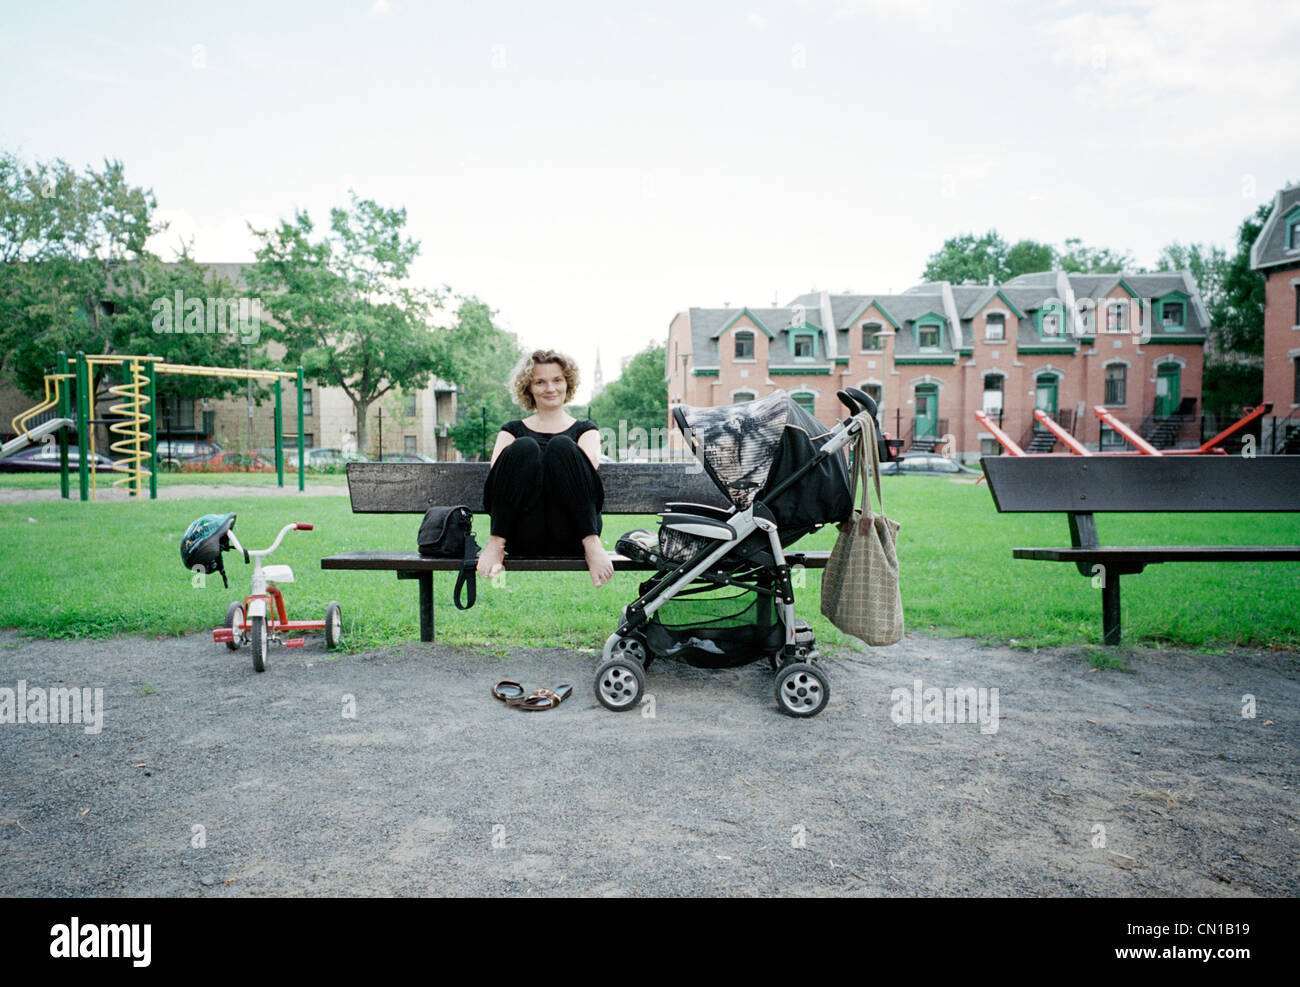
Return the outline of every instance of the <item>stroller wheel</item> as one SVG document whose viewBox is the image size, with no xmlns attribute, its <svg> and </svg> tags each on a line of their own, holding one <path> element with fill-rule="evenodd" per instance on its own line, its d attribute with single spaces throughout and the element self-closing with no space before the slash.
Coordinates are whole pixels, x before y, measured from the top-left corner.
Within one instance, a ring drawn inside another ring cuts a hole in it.
<svg viewBox="0 0 1300 987">
<path fill-rule="evenodd" d="M 786 714 L 796 717 L 811 717 L 821 712 L 828 703 L 830 687 L 828 675 L 817 667 L 807 662 L 792 662 L 781 669 L 776 678 L 775 691 L 779 708 Z"/>
<path fill-rule="evenodd" d="M 616 657 L 604 662 L 598 667 L 594 683 L 596 695 L 601 704 L 613 711 L 624 711 L 636 707 L 644 691 L 645 677 L 640 663 L 636 659 Z"/>
</svg>

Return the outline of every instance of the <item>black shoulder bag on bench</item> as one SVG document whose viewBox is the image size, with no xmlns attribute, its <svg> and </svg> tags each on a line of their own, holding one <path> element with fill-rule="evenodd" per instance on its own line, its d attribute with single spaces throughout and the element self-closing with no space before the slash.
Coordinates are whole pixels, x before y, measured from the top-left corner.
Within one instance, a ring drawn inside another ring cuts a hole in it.
<svg viewBox="0 0 1300 987">
<path fill-rule="evenodd" d="M 418 532 L 418 551 L 422 556 L 431 557 L 462 558 L 453 597 L 456 608 L 463 610 L 471 609 L 476 601 L 476 563 L 480 549 L 472 532 L 472 514 L 464 504 L 451 507 L 432 507 L 427 510 Z M 461 597 L 462 588 L 468 586 L 467 603 L 462 605 Z"/>
</svg>

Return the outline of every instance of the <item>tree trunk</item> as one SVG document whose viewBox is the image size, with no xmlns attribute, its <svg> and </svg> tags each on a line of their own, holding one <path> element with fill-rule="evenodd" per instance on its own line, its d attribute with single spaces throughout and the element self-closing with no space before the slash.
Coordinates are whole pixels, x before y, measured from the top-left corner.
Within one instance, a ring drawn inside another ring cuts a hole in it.
<svg viewBox="0 0 1300 987">
<path fill-rule="evenodd" d="M 371 402 L 354 399 L 353 403 L 356 417 L 357 452 L 366 456 L 367 430 L 367 413 Z"/>
</svg>

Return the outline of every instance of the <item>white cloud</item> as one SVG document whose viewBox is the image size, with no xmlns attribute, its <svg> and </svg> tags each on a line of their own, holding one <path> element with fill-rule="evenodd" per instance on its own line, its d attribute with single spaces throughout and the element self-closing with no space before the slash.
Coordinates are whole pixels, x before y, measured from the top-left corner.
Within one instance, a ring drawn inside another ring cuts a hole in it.
<svg viewBox="0 0 1300 987">
<path fill-rule="evenodd" d="M 746 23 L 751 26 L 761 29 L 765 28 L 768 22 L 768 18 L 762 14 L 757 12 L 751 12 L 746 19 Z"/>
<path fill-rule="evenodd" d="M 1228 5 L 1216 0 L 1133 0 L 1071 14 L 1043 26 L 1053 48 L 1053 64 L 1076 71 L 1072 94 L 1077 104 L 1092 110 L 1125 112 L 1122 120 L 1171 151 L 1247 145 L 1265 147 L 1295 140 L 1284 125 L 1294 120 L 1300 91 L 1300 61 L 1294 53 L 1300 38 L 1300 5 L 1262 0 L 1240 0 Z M 1158 136 L 1145 125 L 1158 126 Z"/>
<path fill-rule="evenodd" d="M 258 243 L 247 227 L 250 223 L 258 229 L 272 228 L 278 223 L 273 217 L 257 214 L 224 217 L 213 221 L 202 221 L 186 210 L 159 208 L 153 213 L 156 220 L 168 223 L 168 229 L 150 238 L 146 247 L 166 261 L 174 259 L 182 244 L 192 244 L 191 255 L 200 262 L 252 262 Z"/>
<path fill-rule="evenodd" d="M 392 12 L 393 8 L 389 0 L 374 0 L 369 12 L 373 16 L 383 16 Z"/>
</svg>

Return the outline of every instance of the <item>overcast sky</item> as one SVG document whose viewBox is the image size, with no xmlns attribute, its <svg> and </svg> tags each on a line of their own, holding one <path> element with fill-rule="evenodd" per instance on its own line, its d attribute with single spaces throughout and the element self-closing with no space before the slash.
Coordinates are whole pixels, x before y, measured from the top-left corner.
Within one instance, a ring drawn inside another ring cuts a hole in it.
<svg viewBox="0 0 1300 987">
<path fill-rule="evenodd" d="M 1127 250 L 1147 265 L 1170 240 L 1230 243 L 1242 218 L 1288 179 L 1300 179 L 1300 4 L 1290 0 L 986 3 L 939 0 L 809 0 L 805 2 L 467 3 L 376 0 L 173 3 L 5 3 L 0 14 L 0 146 L 28 160 L 60 157 L 78 167 L 121 158 L 131 182 L 152 188 L 170 231 L 152 244 L 164 256 L 184 236 L 200 261 L 248 261 L 254 246 L 245 224 L 267 226 L 304 208 L 322 223 L 353 187 L 361 196 L 408 209 L 408 231 L 423 243 L 416 280 L 483 298 L 526 346 L 556 346 L 578 357 L 588 383 L 598 345 L 607 383 L 623 358 L 664 337 L 672 315 L 686 307 L 782 303 L 807 290 L 900 291 L 917 282 L 928 255 L 954 234 L 996 227 L 1008 240 L 1082 238 L 1089 244 Z"/>
</svg>

